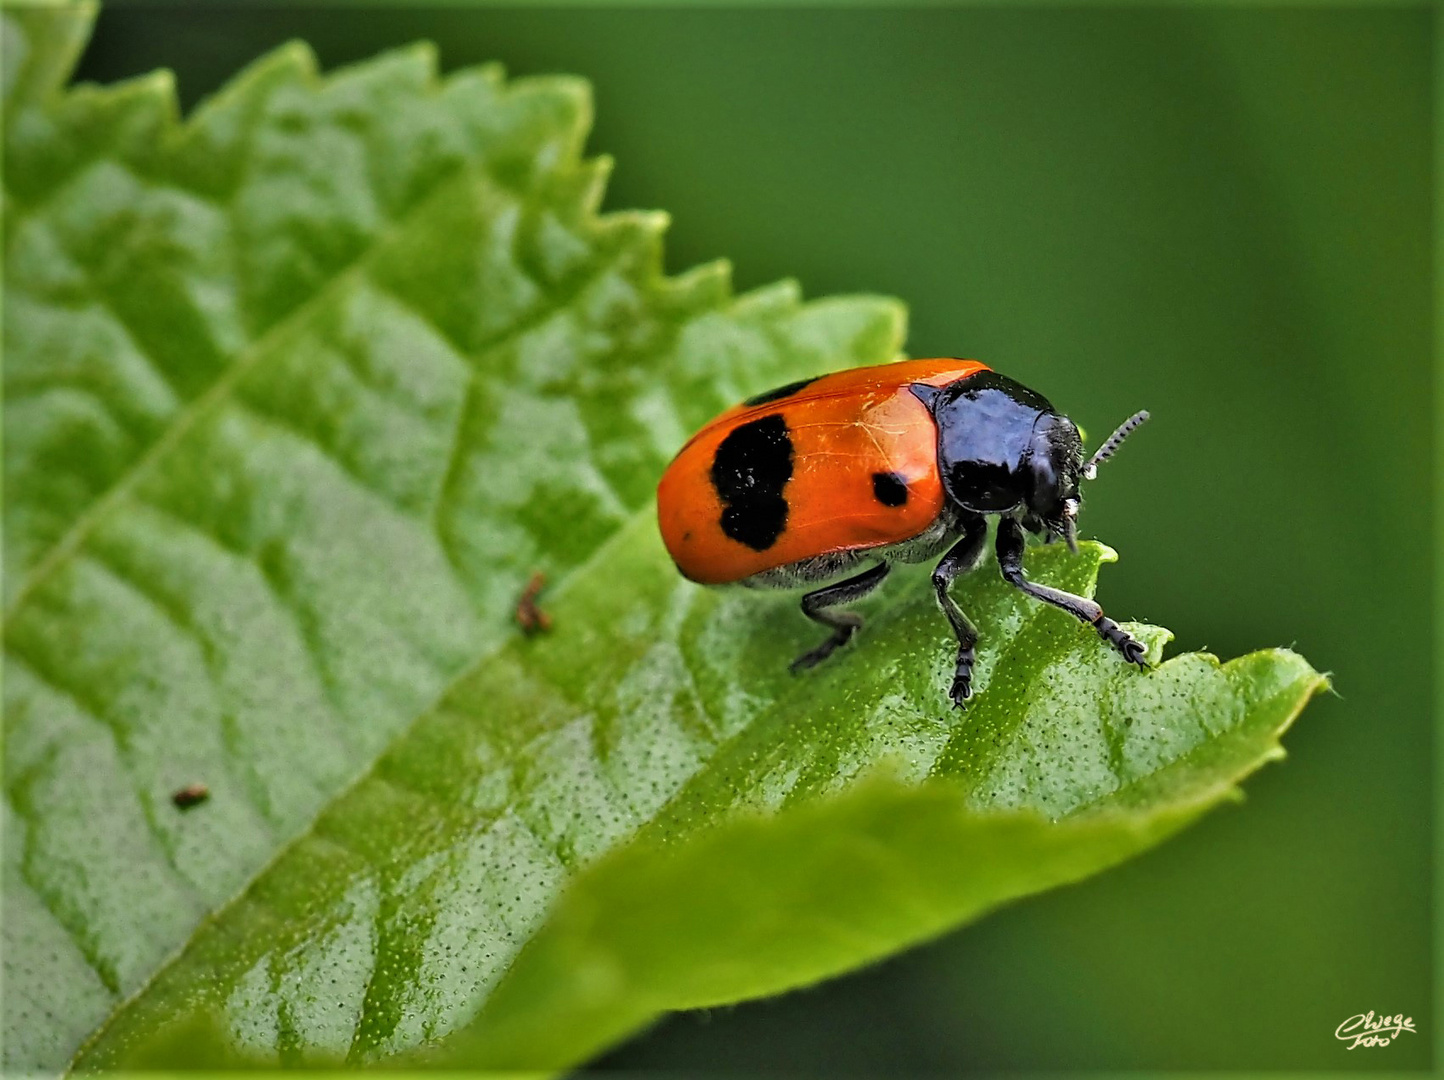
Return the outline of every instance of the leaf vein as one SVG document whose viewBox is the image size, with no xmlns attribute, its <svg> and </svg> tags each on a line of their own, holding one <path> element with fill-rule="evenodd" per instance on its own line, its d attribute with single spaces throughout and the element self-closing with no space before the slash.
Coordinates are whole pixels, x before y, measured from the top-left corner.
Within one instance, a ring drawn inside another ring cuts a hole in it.
<svg viewBox="0 0 1444 1080">
<path fill-rule="evenodd" d="M 149 471 L 159 465 L 203 419 L 229 399 L 243 378 L 291 336 L 299 334 L 311 317 L 343 294 L 361 276 L 367 263 L 404 231 L 411 220 L 421 217 L 427 208 L 449 195 L 469 177 L 468 171 L 449 174 L 434 190 L 378 235 L 365 252 L 243 350 L 228 370 L 206 391 L 183 408 L 164 432 L 109 490 L 77 519 L 65 535 L 26 573 L 3 617 L 7 629 L 33 593 L 83 545 L 95 528 L 120 506 Z"/>
</svg>

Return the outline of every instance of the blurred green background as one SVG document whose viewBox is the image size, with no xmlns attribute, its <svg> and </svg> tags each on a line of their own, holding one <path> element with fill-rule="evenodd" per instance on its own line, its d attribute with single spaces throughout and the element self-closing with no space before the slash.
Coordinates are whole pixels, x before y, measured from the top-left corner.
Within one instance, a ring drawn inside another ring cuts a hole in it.
<svg viewBox="0 0 1444 1080">
<path fill-rule="evenodd" d="M 869 290 L 901 296 L 912 308 L 911 355 L 974 355 L 1046 394 L 1098 438 L 1137 407 L 1155 416 L 1090 490 L 1082 527 L 1123 553 L 1100 585 L 1109 612 L 1174 627 L 1179 647 L 1223 654 L 1288 643 L 1335 677 L 1338 696 L 1315 701 L 1286 741 L 1291 757 L 1252 780 L 1244 806 L 1222 810 L 1166 847 L 1093 881 L 1014 906 L 977 925 L 863 973 L 784 998 L 671 1019 L 596 1064 L 606 1068 L 894 1072 L 976 1069 L 1427 1068 L 1431 1052 L 1432 484 L 1430 10 L 1132 9 L 688 10 L 112 7 L 102 13 L 80 77 L 108 81 L 169 65 L 187 108 L 257 54 L 293 36 L 309 40 L 327 68 L 421 37 L 438 41 L 446 69 L 499 58 L 515 74 L 572 71 L 593 81 L 599 114 L 591 147 L 619 160 L 607 205 L 671 210 L 670 269 L 727 255 L 743 288 L 795 275 L 810 295 Z M 1349 1015 L 1370 1010 L 1413 1015 L 1421 1031 L 1386 1048 L 1346 1050 L 1333 1031 Z"/>
</svg>

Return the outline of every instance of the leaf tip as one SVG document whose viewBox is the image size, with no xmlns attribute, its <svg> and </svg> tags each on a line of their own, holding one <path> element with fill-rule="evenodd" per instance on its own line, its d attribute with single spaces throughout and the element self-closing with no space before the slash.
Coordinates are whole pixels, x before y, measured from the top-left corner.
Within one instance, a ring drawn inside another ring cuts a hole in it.
<svg viewBox="0 0 1444 1080">
<path fill-rule="evenodd" d="M 663 210 L 634 210 L 616 211 L 608 214 L 603 220 L 605 226 L 626 230 L 634 230 L 651 240 L 658 240 L 670 226 L 672 221 L 671 214 Z"/>
<path fill-rule="evenodd" d="M 704 305 L 709 307 L 720 306 L 726 303 L 731 294 L 732 263 L 724 258 L 699 264 L 677 274 L 663 279 L 660 286 L 670 303 L 682 306 Z"/>
<path fill-rule="evenodd" d="M 285 42 L 268 54 L 260 58 L 247 72 L 243 72 L 241 79 L 254 72 L 288 70 L 302 80 L 309 81 L 318 78 L 319 63 L 313 50 L 308 43 L 300 39 L 292 39 Z"/>
<path fill-rule="evenodd" d="M 439 68 L 439 48 L 434 41 L 427 39 L 422 39 L 400 46 L 395 50 L 399 57 L 416 63 L 434 77 Z"/>
<path fill-rule="evenodd" d="M 798 307 L 802 301 L 802 291 L 799 281 L 791 276 L 749 290 L 735 297 L 733 309 L 738 316 L 746 318 L 766 312 L 789 311 Z M 732 265 L 728 260 L 729 272 Z"/>
<path fill-rule="evenodd" d="M 177 83 L 174 71 L 170 68 L 159 68 L 136 78 L 135 85 L 139 88 L 156 95 L 175 100 Z"/>
<path fill-rule="evenodd" d="M 579 148 L 593 126 L 595 111 L 594 91 L 590 81 L 579 76 L 563 74 L 549 74 L 516 78 L 506 84 L 507 92 L 512 95 L 538 94 L 551 97 L 567 115 L 566 125 L 569 129 L 570 141 Z"/>
</svg>

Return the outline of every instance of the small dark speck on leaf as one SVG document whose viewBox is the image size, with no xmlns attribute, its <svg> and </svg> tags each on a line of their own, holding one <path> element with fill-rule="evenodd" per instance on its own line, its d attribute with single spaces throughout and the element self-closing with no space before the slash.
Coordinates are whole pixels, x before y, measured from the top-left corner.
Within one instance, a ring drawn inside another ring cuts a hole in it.
<svg viewBox="0 0 1444 1080">
<path fill-rule="evenodd" d="M 206 785 L 199 783 L 195 783 L 175 791 L 171 796 L 173 804 L 181 810 L 186 810 L 205 802 L 210 798 L 210 792 Z"/>
<path fill-rule="evenodd" d="M 536 600 L 545 583 L 545 576 L 540 572 L 534 572 L 517 603 L 515 617 L 524 634 L 531 636 L 539 632 L 545 632 L 551 630 L 552 624 L 550 616 L 537 605 Z"/>
</svg>

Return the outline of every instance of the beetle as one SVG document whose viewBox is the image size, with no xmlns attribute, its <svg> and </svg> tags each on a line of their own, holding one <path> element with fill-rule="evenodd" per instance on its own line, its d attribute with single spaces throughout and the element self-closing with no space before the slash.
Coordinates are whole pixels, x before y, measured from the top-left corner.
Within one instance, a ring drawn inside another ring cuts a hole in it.
<svg viewBox="0 0 1444 1080">
<path fill-rule="evenodd" d="M 957 640 L 957 660 L 948 697 L 960 708 L 971 695 L 978 631 L 949 594 L 953 580 L 977 567 L 985 549 L 988 517 L 997 517 L 995 552 L 1003 579 L 1033 598 L 1062 609 L 1093 628 L 1130 663 L 1146 668 L 1145 648 L 1092 600 L 1030 581 L 1024 575 L 1025 530 L 1076 547 L 1080 481 L 1089 479 L 1149 415 L 1143 410 L 1122 423 L 1087 461 L 1078 427 L 1041 395 L 973 359 L 939 358 L 900 361 L 801 380 L 752 397 L 710 421 L 684 445 L 659 481 L 657 509 L 662 540 L 681 574 L 697 583 L 772 588 L 819 586 L 801 597 L 802 613 L 832 631 L 827 639 L 792 662 L 794 673 L 813 667 L 851 639 L 863 623 L 860 615 L 839 608 L 868 594 L 884 580 L 894 562 L 915 563 L 941 556 L 931 576 L 936 596 Z"/>
</svg>

